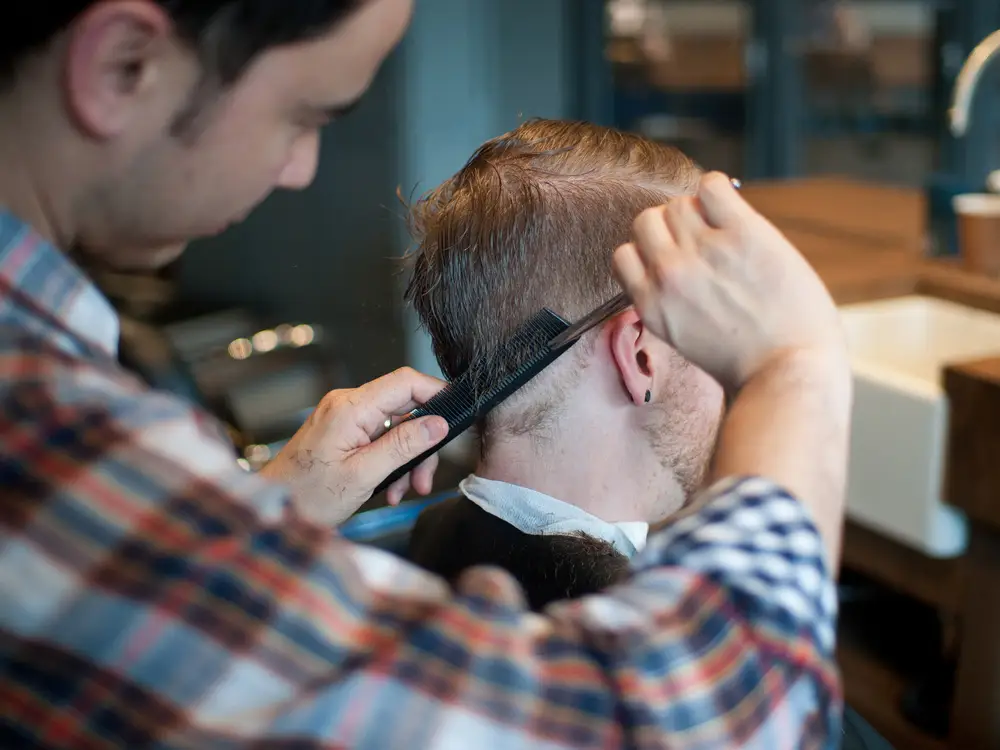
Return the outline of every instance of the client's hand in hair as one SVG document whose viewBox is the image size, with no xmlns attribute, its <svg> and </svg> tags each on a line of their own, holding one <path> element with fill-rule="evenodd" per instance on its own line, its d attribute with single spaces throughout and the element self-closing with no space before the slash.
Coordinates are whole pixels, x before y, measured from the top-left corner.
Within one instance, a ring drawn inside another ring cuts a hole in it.
<svg viewBox="0 0 1000 750">
<path fill-rule="evenodd" d="M 838 314 L 830 295 L 812 268 L 776 227 L 746 203 L 724 174 L 710 173 L 703 177 L 696 197 L 674 197 L 667 205 L 642 212 L 633 225 L 633 242 L 618 248 L 614 261 L 616 272 L 648 327 L 732 391 L 738 388 L 777 357 L 804 351 L 843 354 L 844 342 Z"/>
</svg>

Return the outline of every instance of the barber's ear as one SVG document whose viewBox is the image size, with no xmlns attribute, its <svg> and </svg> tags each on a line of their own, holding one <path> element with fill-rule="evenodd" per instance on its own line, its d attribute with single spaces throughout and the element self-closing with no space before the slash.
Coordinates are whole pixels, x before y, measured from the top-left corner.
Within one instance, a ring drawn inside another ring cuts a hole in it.
<svg viewBox="0 0 1000 750">
<path fill-rule="evenodd" d="M 110 3 L 94 3 L 73 22 L 68 33 L 64 75 L 67 103 L 75 120 L 90 136 L 103 139 L 118 135 L 127 128 L 134 119 L 142 116 L 149 87 L 163 71 L 157 69 L 167 51 L 173 28 L 169 17 L 159 4 L 132 0 Z"/>
<path fill-rule="evenodd" d="M 642 405 L 651 399 L 654 386 L 654 360 L 650 355 L 648 344 L 651 335 L 644 327 L 636 311 L 629 309 L 609 322 L 611 329 L 610 336 L 611 350 L 624 387 L 633 403 L 637 405 Z"/>
</svg>

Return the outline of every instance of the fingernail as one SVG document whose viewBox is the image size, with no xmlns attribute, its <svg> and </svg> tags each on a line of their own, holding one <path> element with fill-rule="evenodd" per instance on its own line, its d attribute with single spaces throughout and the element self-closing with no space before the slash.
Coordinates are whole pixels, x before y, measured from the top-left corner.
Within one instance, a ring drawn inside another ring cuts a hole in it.
<svg viewBox="0 0 1000 750">
<path fill-rule="evenodd" d="M 425 422 L 423 426 L 427 438 L 432 441 L 437 441 L 443 439 L 447 434 L 448 430 L 447 423 L 442 419 L 434 419 Z"/>
</svg>

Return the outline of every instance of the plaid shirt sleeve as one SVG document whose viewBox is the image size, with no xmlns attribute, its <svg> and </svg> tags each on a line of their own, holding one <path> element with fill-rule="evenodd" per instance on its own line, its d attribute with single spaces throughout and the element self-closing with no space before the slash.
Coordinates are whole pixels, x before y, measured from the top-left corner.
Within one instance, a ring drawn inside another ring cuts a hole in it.
<svg viewBox="0 0 1000 750">
<path fill-rule="evenodd" d="M 282 519 L 283 491 L 240 469 L 210 422 L 169 396 L 148 393 L 121 372 L 39 348 L 0 359 L 0 484 L 3 488 L 0 541 L 0 639 L 2 655 L 0 747 L 125 747 L 450 748 L 607 748 L 836 747 L 841 699 L 833 657 L 835 596 L 818 534 L 800 504 L 771 483 L 755 478 L 718 484 L 702 510 L 651 539 L 629 582 L 599 596 L 551 606 L 543 617 L 529 612 L 514 581 L 498 570 L 471 570 L 452 594 L 444 583 L 380 551 L 355 545 L 327 531 Z"/>
</svg>

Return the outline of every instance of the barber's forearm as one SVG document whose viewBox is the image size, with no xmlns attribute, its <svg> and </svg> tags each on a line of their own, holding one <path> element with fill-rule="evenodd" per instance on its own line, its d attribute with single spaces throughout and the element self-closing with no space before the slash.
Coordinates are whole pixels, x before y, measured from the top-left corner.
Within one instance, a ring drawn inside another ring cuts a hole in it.
<svg viewBox="0 0 1000 750">
<path fill-rule="evenodd" d="M 736 396 L 721 431 L 714 467 L 714 477 L 752 475 L 766 477 L 784 487 L 808 507 L 824 540 L 832 570 L 836 570 L 840 553 L 849 442 L 852 383 L 848 358 L 842 351 L 800 353 L 782 358 L 750 379 Z"/>
</svg>

